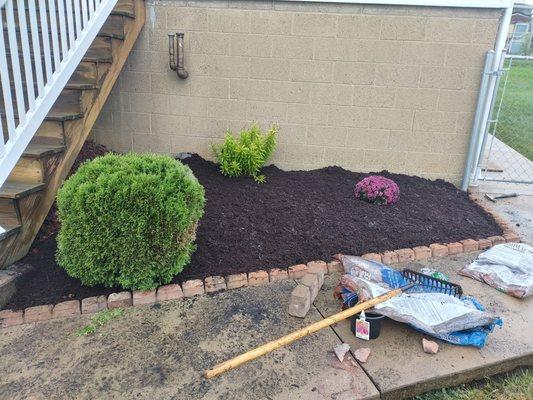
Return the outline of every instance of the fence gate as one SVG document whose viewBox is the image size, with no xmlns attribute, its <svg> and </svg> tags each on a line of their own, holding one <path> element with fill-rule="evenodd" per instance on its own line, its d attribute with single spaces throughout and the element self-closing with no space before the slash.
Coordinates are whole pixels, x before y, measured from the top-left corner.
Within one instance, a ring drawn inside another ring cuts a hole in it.
<svg viewBox="0 0 533 400">
<path fill-rule="evenodd" d="M 492 99 L 490 116 L 483 136 L 477 165 L 475 169 L 472 183 L 479 181 L 491 181 L 529 184 L 533 184 L 533 56 L 522 56 L 504 55 L 503 64 L 497 74 L 497 88 Z"/>
</svg>

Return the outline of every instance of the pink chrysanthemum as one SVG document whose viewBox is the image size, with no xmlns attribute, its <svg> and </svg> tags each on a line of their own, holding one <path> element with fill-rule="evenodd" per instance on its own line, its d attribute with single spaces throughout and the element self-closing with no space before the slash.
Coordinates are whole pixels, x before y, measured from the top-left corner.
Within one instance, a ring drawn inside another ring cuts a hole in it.
<svg viewBox="0 0 533 400">
<path fill-rule="evenodd" d="M 395 204 L 399 199 L 400 195 L 400 191 L 398 185 L 390 179 L 377 175 L 371 175 L 358 182 L 355 187 L 355 198 L 362 199 L 374 204 L 383 205 Z"/>
</svg>

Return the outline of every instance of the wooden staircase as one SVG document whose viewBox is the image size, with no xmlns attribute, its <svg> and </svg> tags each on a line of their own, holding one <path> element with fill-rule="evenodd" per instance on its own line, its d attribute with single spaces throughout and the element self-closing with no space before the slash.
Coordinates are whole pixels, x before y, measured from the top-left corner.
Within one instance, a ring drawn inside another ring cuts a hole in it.
<svg viewBox="0 0 533 400">
<path fill-rule="evenodd" d="M 0 225 L 5 231 L 0 234 L 0 268 L 8 266 L 26 255 L 49 210 L 53 204 L 58 189 L 67 175 L 90 132 L 144 24 L 145 18 L 145 5 L 143 0 L 119 0 L 78 66 L 49 112 L 4 184 L 0 188 Z M 4 104 L 0 104 L 0 114 L 4 115 Z M 4 125 L 3 133 L 8 130 Z"/>
</svg>

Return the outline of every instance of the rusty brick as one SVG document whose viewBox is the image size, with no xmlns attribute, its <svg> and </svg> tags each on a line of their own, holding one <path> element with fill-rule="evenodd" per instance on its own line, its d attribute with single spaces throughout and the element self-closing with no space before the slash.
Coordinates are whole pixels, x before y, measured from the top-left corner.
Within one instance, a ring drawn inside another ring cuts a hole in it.
<svg viewBox="0 0 533 400">
<path fill-rule="evenodd" d="M 493 246 L 496 245 L 505 243 L 505 238 L 501 236 L 492 236 L 487 238 L 489 240 L 490 240 Z"/>
<path fill-rule="evenodd" d="M 194 280 L 189 280 L 182 283 L 182 287 L 183 293 L 185 297 L 191 297 L 197 295 L 199 295 L 204 293 L 204 285 L 202 280 L 196 279 L 192 279 Z"/>
<path fill-rule="evenodd" d="M 136 291 L 138 290 L 134 291 L 133 290 L 132 301 L 133 306 L 146 305 L 154 304 L 156 301 L 156 290 L 142 291 Z"/>
<path fill-rule="evenodd" d="M 336 272 L 344 272 L 344 270 L 343 266 L 341 262 L 337 260 L 333 260 L 327 264 L 328 268 L 328 273 L 330 274 Z"/>
<path fill-rule="evenodd" d="M 78 300 L 69 300 L 56 304 L 53 309 L 52 313 L 54 318 L 58 318 L 75 316 L 81 314 L 80 301 Z"/>
<path fill-rule="evenodd" d="M 51 304 L 45 305 L 31 307 L 24 309 L 24 322 L 27 323 L 48 320 L 52 317 L 52 312 L 53 306 Z"/>
<path fill-rule="evenodd" d="M 242 287 L 248 286 L 248 282 L 247 275 L 246 273 L 240 273 L 236 274 L 233 274 L 226 277 L 226 282 L 228 290 L 229 289 L 234 289 Z"/>
<path fill-rule="evenodd" d="M 448 249 L 448 253 L 449 255 L 453 255 L 463 253 L 463 247 L 462 243 L 456 242 L 452 243 L 448 243 L 447 245 Z"/>
<path fill-rule="evenodd" d="M 376 253 L 366 253 L 361 256 L 361 258 L 371 261 L 375 261 L 380 263 L 382 262 L 382 258 L 380 254 Z"/>
<path fill-rule="evenodd" d="M 271 282 L 281 280 L 288 279 L 288 271 L 284 269 L 276 268 L 274 268 L 269 271 L 269 278 Z"/>
<path fill-rule="evenodd" d="M 398 262 L 402 263 L 403 262 L 407 262 L 414 261 L 415 257 L 415 253 L 414 253 L 413 249 L 407 248 L 403 248 L 405 249 L 400 249 L 395 251 L 398 257 Z"/>
<path fill-rule="evenodd" d="M 183 292 L 181 286 L 178 284 L 170 284 L 161 286 L 157 289 L 156 296 L 156 301 L 159 302 L 179 299 L 184 297 Z"/>
<path fill-rule="evenodd" d="M 491 247 L 492 245 L 492 244 L 491 240 L 487 239 L 480 239 L 476 242 L 478 243 L 478 248 L 479 250 L 483 250 Z"/>
<path fill-rule="evenodd" d="M 10 310 L 1 310 L 0 313 L 0 327 L 6 327 L 19 325 L 23 323 L 24 321 L 23 316 L 23 312 L 22 310 L 18 311 Z"/>
<path fill-rule="evenodd" d="M 83 299 L 82 298 L 81 305 L 81 310 L 82 314 L 96 313 L 103 310 L 107 310 L 107 298 L 104 294 L 100 296 L 95 296 Z"/>
<path fill-rule="evenodd" d="M 225 279 L 221 276 L 212 276 L 204 279 L 205 287 L 205 292 L 207 293 L 211 293 L 219 291 L 227 289 L 226 288 L 226 284 Z"/>
<path fill-rule="evenodd" d="M 477 251 L 478 249 L 478 243 L 476 240 L 472 239 L 464 239 L 466 240 L 462 240 L 461 242 L 463 246 L 463 250 L 466 254 L 466 252 L 470 252 Z"/>
<path fill-rule="evenodd" d="M 432 252 L 432 257 L 443 257 L 447 255 L 448 253 L 448 247 L 444 245 L 435 243 L 429 246 Z"/>
<path fill-rule="evenodd" d="M 381 252 L 382 263 L 388 265 L 393 264 L 398 262 L 398 255 L 393 251 L 386 251 L 382 253 Z"/>
<path fill-rule="evenodd" d="M 248 282 L 249 286 L 259 286 L 265 284 L 269 282 L 269 276 L 267 272 L 263 270 L 259 270 L 259 271 L 250 272 L 248 275 Z"/>
<path fill-rule="evenodd" d="M 307 265 L 303 264 L 299 264 L 288 267 L 288 271 L 289 277 L 292 279 L 297 279 L 301 278 L 306 274 L 307 270 Z"/>
<path fill-rule="evenodd" d="M 122 291 L 124 292 L 112 293 L 108 296 L 108 308 L 110 309 L 123 307 L 127 307 L 132 305 L 132 299 L 131 292 L 127 291 Z"/>
<path fill-rule="evenodd" d="M 312 261 L 307 263 L 308 271 L 311 272 L 318 272 L 323 271 L 326 275 L 327 271 L 327 266 L 326 262 L 318 260 L 314 261 Z"/>
<path fill-rule="evenodd" d="M 521 241 L 519 235 L 515 233 L 504 233 L 503 236 L 506 242 L 513 242 L 518 243 Z"/>
<path fill-rule="evenodd" d="M 426 246 L 418 246 L 413 248 L 413 249 L 415 256 L 415 260 L 426 260 L 430 258 L 432 254 L 432 252 L 430 248 Z"/>
</svg>

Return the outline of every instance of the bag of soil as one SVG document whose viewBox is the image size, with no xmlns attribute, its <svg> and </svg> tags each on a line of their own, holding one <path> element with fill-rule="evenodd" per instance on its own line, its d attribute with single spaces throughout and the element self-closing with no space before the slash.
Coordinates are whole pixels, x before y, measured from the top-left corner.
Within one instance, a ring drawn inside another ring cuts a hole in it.
<svg viewBox="0 0 533 400">
<path fill-rule="evenodd" d="M 372 311 L 386 316 L 396 321 L 409 324 L 415 329 L 453 344 L 484 347 L 488 334 L 493 330 L 495 325 L 503 325 L 500 318 L 485 311 L 483 307 L 475 298 L 468 296 L 455 297 L 432 291 L 430 287 L 421 288 L 420 292 L 401 295 L 376 306 Z M 410 282 L 400 272 L 377 262 L 370 261 L 354 256 L 342 256 L 341 259 L 346 273 L 342 278 L 336 292 L 345 304 L 354 304 L 354 300 L 363 301 L 404 285 Z"/>
<path fill-rule="evenodd" d="M 521 243 L 506 243 L 497 245 L 482 253 L 469 265 L 462 269 L 459 274 L 478 280 L 514 297 L 523 298 L 530 296 L 533 292 L 533 248 L 527 244 Z"/>
</svg>

